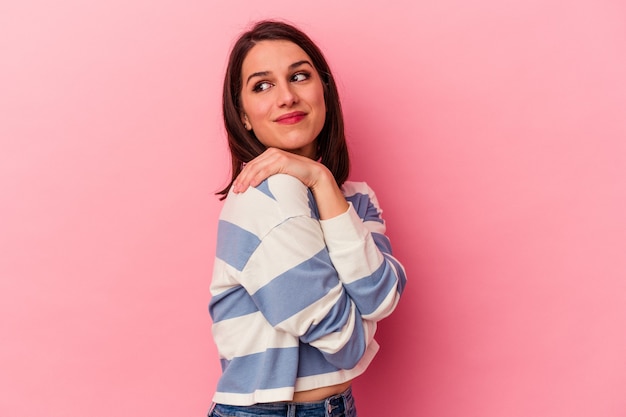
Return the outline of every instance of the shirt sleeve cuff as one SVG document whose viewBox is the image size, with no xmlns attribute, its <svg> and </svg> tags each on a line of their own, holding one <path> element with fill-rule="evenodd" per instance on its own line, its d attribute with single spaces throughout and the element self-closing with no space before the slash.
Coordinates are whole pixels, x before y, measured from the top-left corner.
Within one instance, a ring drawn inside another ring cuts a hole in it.
<svg viewBox="0 0 626 417">
<path fill-rule="evenodd" d="M 349 248 L 359 244 L 365 240 L 368 234 L 368 230 L 363 224 L 363 222 L 356 212 L 351 202 L 348 202 L 349 206 L 347 211 L 333 218 L 320 221 L 325 240 L 329 251 L 337 251 Z"/>
</svg>

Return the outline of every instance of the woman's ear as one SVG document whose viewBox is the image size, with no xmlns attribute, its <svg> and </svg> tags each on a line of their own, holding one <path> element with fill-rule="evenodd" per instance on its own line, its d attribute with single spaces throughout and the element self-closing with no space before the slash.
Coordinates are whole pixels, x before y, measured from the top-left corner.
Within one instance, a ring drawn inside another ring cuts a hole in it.
<svg viewBox="0 0 626 417">
<path fill-rule="evenodd" d="M 246 130 L 250 131 L 252 128 L 251 124 L 249 123 L 247 115 L 244 113 L 242 113 L 241 118 L 241 120 Z"/>
</svg>

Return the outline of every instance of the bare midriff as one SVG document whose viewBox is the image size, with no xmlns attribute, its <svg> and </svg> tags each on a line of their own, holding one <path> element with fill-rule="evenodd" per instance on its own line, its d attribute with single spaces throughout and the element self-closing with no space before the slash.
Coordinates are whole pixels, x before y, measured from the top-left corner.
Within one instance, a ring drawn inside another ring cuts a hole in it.
<svg viewBox="0 0 626 417">
<path fill-rule="evenodd" d="M 314 402 L 323 400 L 328 397 L 338 394 L 342 393 L 348 389 L 351 385 L 351 381 L 348 381 L 341 384 L 334 385 L 305 391 L 295 392 L 293 398 L 292 402 Z"/>
</svg>

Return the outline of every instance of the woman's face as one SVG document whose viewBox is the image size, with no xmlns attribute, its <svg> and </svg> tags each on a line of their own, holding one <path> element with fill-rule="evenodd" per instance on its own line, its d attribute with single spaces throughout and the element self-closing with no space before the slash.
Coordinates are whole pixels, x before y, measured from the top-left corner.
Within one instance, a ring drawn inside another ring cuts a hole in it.
<svg viewBox="0 0 626 417">
<path fill-rule="evenodd" d="M 316 155 L 316 139 L 324 126 L 326 111 L 322 81 L 309 56 L 298 46 L 290 41 L 271 40 L 258 42 L 248 53 L 242 64 L 242 82 L 241 101 L 243 109 L 242 121 L 248 130 L 252 130 L 260 142 L 267 147 L 274 147 L 312 158 Z"/>
</svg>

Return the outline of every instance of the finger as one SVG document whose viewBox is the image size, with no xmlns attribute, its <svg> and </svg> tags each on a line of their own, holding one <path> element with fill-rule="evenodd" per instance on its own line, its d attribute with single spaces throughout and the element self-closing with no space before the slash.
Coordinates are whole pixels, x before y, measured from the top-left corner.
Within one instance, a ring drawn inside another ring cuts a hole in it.
<svg viewBox="0 0 626 417">
<path fill-rule="evenodd" d="M 271 176 L 278 173 L 284 173 L 286 167 L 289 163 L 288 156 L 277 153 L 269 153 L 263 155 L 263 157 L 258 159 L 250 168 L 246 174 L 246 179 L 248 182 L 249 186 L 256 187 L 266 179 Z"/>
<path fill-rule="evenodd" d="M 249 186 L 255 187 L 268 177 L 276 173 L 280 172 L 281 168 L 276 152 L 268 152 L 266 151 L 245 165 L 233 184 L 233 192 L 240 193 L 246 191 Z"/>
<path fill-rule="evenodd" d="M 311 187 L 315 182 L 315 174 L 318 163 L 308 158 L 275 148 L 268 148 L 267 150 L 247 164 L 236 179 L 233 185 L 233 191 L 237 193 L 245 192 L 249 186 L 256 187 L 270 176 L 279 173 L 284 173 L 293 176 L 303 182 L 307 187 Z"/>
</svg>

